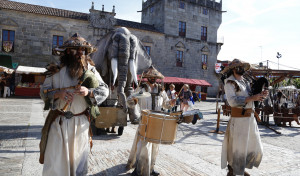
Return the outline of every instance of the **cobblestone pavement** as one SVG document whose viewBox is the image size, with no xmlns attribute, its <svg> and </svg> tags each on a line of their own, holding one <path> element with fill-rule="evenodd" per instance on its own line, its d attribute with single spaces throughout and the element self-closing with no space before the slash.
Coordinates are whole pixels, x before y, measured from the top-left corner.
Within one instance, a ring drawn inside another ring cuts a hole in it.
<svg viewBox="0 0 300 176">
<path fill-rule="evenodd" d="M 160 145 L 159 153 L 156 165 L 156 170 L 160 172 L 162 176 L 225 176 L 227 171 L 220 168 L 220 160 L 223 135 L 208 132 L 216 128 L 216 120 L 217 116 L 215 112 L 216 105 L 212 98 L 208 100 L 196 103 L 195 108 L 200 109 L 204 116 L 203 120 L 198 121 L 196 125 L 188 124 L 180 124 L 178 128 L 176 143 L 172 145 Z M 40 138 L 40 132 L 47 112 L 43 112 L 43 103 L 40 99 L 0 98 L 0 175 L 41 175 L 42 167 L 38 162 L 39 152 L 38 146 Z M 272 126 L 283 134 L 279 135 L 269 129 L 261 125 L 259 127 L 264 149 L 264 155 L 260 167 L 247 170 L 251 175 L 276 176 L 300 176 L 300 126 L 293 122 L 291 127 L 284 127 L 286 128 Z M 137 126 L 128 123 L 122 136 L 118 136 L 114 134 L 93 137 L 94 146 L 90 154 L 89 165 L 89 175 L 111 176 L 122 175 L 131 175 L 132 170 L 126 171 L 125 168 Z M 228 119 L 229 118 L 221 115 L 220 130 L 225 131 Z"/>
</svg>

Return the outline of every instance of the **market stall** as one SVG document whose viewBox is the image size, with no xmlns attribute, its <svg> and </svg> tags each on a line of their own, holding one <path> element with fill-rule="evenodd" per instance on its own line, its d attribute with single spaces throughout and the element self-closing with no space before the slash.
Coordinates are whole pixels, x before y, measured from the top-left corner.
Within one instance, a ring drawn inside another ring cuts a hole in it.
<svg viewBox="0 0 300 176">
<path fill-rule="evenodd" d="M 4 66 L 0 66 L 0 72 L 4 72 L 8 74 L 12 74 L 14 70 L 6 67 Z"/>
<path fill-rule="evenodd" d="M 16 70 L 16 79 L 17 85 L 15 89 L 15 95 L 22 96 L 30 96 L 39 97 L 40 87 L 40 85 L 44 82 L 45 78 L 44 72 L 47 70 L 44 68 L 34 67 L 22 66 L 18 66 L 18 67 Z"/>
<path fill-rule="evenodd" d="M 157 82 L 160 83 L 161 83 L 162 80 L 168 90 L 169 84 L 175 84 L 175 88 L 176 92 L 179 92 L 183 85 L 184 84 L 188 84 L 190 87 L 191 91 L 197 95 L 199 95 L 199 98 L 202 100 L 206 100 L 207 91 L 207 87 L 212 87 L 212 85 L 205 80 L 194 79 L 175 77 L 164 77 L 164 79 L 163 80 L 158 79 Z M 146 82 L 147 80 L 148 79 L 144 78 L 143 77 L 142 82 Z M 140 80 L 141 75 L 138 75 L 138 80 Z"/>
</svg>

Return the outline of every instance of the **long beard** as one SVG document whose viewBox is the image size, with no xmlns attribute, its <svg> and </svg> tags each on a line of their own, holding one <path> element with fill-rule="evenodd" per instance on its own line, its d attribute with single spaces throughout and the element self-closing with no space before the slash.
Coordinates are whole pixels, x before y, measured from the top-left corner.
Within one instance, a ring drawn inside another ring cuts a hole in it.
<svg viewBox="0 0 300 176">
<path fill-rule="evenodd" d="M 70 76 L 73 77 L 79 78 L 83 73 L 83 66 L 81 60 L 84 59 L 83 56 L 80 58 L 75 56 L 69 55 L 68 57 L 68 61 L 69 61 L 67 66 L 69 71 Z"/>
<path fill-rule="evenodd" d="M 149 78 L 147 79 L 150 84 L 152 84 L 156 83 L 156 79 L 151 79 Z"/>
</svg>

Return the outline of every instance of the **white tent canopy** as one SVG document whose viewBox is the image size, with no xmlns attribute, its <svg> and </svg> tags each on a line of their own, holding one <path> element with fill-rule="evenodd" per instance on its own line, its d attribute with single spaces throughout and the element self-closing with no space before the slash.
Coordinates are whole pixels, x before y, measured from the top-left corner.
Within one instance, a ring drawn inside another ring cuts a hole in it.
<svg viewBox="0 0 300 176">
<path fill-rule="evenodd" d="M 43 73 L 47 71 L 45 68 L 36 67 L 22 66 L 18 66 L 17 70 L 16 68 L 16 73 L 23 74 L 38 74 Z"/>
<path fill-rule="evenodd" d="M 5 72 L 9 74 L 12 74 L 14 70 L 3 66 L 0 66 L 0 72 Z"/>
<path fill-rule="evenodd" d="M 291 86 L 280 87 L 277 89 L 282 90 L 297 90 L 297 88 L 293 85 Z"/>
</svg>

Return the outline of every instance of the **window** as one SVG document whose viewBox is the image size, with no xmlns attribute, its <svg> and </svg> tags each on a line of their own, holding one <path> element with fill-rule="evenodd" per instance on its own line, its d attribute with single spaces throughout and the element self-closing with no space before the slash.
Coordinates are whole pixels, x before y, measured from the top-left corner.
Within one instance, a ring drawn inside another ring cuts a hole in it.
<svg viewBox="0 0 300 176">
<path fill-rule="evenodd" d="M 207 41 L 207 27 L 203 26 L 201 26 L 201 40 L 206 41 Z"/>
<path fill-rule="evenodd" d="M 185 37 L 186 33 L 186 23 L 184 22 L 179 21 L 179 36 Z"/>
<path fill-rule="evenodd" d="M 202 54 L 201 58 L 202 56 L 202 69 L 207 70 L 207 55 L 206 54 Z"/>
<path fill-rule="evenodd" d="M 203 9 L 202 13 L 205 15 L 209 14 L 208 13 L 208 9 L 204 8 Z"/>
<path fill-rule="evenodd" d="M 62 45 L 63 43 L 63 36 L 61 36 L 53 35 L 52 50 L 53 52 L 53 49 L 57 47 Z"/>
<path fill-rule="evenodd" d="M 151 47 L 149 46 L 145 46 L 146 51 L 150 57 L 150 55 Z"/>
<path fill-rule="evenodd" d="M 179 2 L 179 8 L 184 9 L 185 9 L 185 3 L 183 2 Z"/>
<path fill-rule="evenodd" d="M 150 13 L 153 13 L 154 11 L 154 7 L 150 7 Z"/>
<path fill-rule="evenodd" d="M 15 31 L 7 30 L 3 30 L 2 33 L 2 51 L 9 52 L 14 52 L 14 45 L 15 41 L 14 43 L 15 37 Z"/>
<path fill-rule="evenodd" d="M 176 66 L 178 67 L 182 67 L 183 59 L 183 51 L 179 51 L 177 50 L 176 62 Z"/>
</svg>

